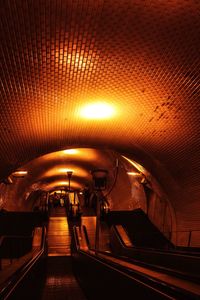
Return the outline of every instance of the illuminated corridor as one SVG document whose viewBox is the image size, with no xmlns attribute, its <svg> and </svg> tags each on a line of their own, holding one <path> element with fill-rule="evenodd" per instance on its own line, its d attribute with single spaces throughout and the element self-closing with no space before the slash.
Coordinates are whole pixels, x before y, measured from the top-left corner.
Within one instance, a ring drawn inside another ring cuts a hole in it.
<svg viewBox="0 0 200 300">
<path fill-rule="evenodd" d="M 135 272 L 133 284 L 131 271 L 110 261 L 110 256 L 136 264 L 145 264 L 144 268 L 156 268 L 156 272 L 186 280 L 185 289 L 181 286 L 180 299 L 198 299 L 198 289 L 189 287 L 199 284 L 200 218 L 200 23 L 200 2 L 196 0 L 139 1 L 135 0 L 3 0 L 1 4 L 0 31 L 1 42 L 0 53 L 1 72 L 0 77 L 0 298 L 5 299 L 31 299 L 29 294 L 24 297 L 22 283 L 29 289 L 29 283 L 36 279 L 38 274 L 51 274 L 48 262 L 52 261 L 52 270 L 59 273 L 55 266 L 57 261 L 64 261 L 75 274 L 85 296 L 90 300 L 126 298 L 119 288 L 130 289 L 140 299 L 145 299 L 146 292 L 155 299 L 179 299 L 178 288 L 169 283 L 154 282 L 146 275 Z M 111 293 L 103 293 L 105 286 Z M 99 258 L 98 251 L 105 252 Z M 33 294 L 34 300 L 40 297 Z M 102 286 L 98 284 L 103 277 Z"/>
</svg>

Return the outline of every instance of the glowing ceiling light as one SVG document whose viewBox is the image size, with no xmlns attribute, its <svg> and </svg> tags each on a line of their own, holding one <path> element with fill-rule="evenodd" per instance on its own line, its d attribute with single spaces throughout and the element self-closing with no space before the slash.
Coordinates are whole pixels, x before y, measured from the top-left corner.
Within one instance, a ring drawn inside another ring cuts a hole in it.
<svg viewBox="0 0 200 300">
<path fill-rule="evenodd" d="M 76 149 L 67 149 L 62 151 L 66 154 L 73 154 L 71 155 L 76 154 L 78 153 L 78 150 Z"/>
<path fill-rule="evenodd" d="M 95 120 L 107 119 L 111 118 L 115 113 L 115 112 L 114 108 L 110 105 L 106 103 L 102 102 L 98 102 L 90 104 L 89 104 L 83 107 L 83 108 L 81 111 L 81 115 L 83 118 L 90 119 L 97 119 Z"/>
</svg>

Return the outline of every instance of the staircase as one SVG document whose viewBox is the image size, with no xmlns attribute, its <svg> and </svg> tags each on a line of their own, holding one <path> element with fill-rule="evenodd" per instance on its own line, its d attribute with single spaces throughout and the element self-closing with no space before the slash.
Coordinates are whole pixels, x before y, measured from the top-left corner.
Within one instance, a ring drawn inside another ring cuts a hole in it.
<svg viewBox="0 0 200 300">
<path fill-rule="evenodd" d="M 50 215 L 47 234 L 47 236 L 48 256 L 70 256 L 71 254 L 70 243 L 71 245 L 71 236 L 67 219 L 65 208 L 60 208 L 62 207 L 51 210 Z"/>
</svg>

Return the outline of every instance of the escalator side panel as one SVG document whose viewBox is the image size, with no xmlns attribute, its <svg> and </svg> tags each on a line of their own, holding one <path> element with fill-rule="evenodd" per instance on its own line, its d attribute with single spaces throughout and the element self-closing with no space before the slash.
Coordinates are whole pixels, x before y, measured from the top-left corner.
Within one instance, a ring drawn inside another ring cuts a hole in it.
<svg viewBox="0 0 200 300">
<path fill-rule="evenodd" d="M 44 284 L 45 280 L 46 266 L 46 258 L 42 258 L 37 261 L 37 262 L 32 268 L 30 272 L 28 272 L 18 286 L 16 286 L 16 287 L 12 293 L 8 298 L 8 300 L 20 300 L 24 299 L 33 300 L 41 299 Z"/>
<path fill-rule="evenodd" d="M 30 300 L 66 300 L 64 299 L 73 300 L 73 299 L 80 300 L 86 300 L 86 299 L 73 273 L 71 259 L 70 257 L 62 256 L 64 257 L 58 256 L 60 257 L 49 257 L 41 259 L 36 264 L 16 288 L 8 300 L 21 300 L 25 299 Z"/>
<path fill-rule="evenodd" d="M 110 243 L 113 254 L 120 255 L 135 259 L 139 261 L 154 265 L 170 268 L 175 271 L 186 272 L 197 276 L 195 277 L 199 279 L 200 262 L 200 258 L 196 256 L 183 255 L 165 251 L 165 252 L 160 251 L 145 249 L 124 246 L 114 226 L 112 226 L 110 232 Z"/>
<path fill-rule="evenodd" d="M 74 266 L 75 272 L 78 280 L 86 295 L 88 299 L 93 300 L 129 299 L 133 298 L 143 300 L 150 299 L 158 300 L 167 299 L 174 299 L 162 293 L 137 280 L 135 280 L 122 272 L 115 269 L 103 263 L 101 263 L 96 259 L 84 254 L 79 252 L 73 254 Z"/>
</svg>

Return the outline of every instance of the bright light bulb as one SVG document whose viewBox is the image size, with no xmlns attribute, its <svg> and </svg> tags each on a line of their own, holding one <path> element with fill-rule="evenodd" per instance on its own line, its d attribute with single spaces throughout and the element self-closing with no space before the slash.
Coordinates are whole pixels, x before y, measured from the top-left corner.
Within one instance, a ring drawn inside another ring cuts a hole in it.
<svg viewBox="0 0 200 300">
<path fill-rule="evenodd" d="M 84 106 L 82 110 L 81 111 L 81 115 L 83 118 L 90 119 L 95 119 L 99 120 L 104 119 L 108 119 L 112 117 L 115 113 L 115 112 L 114 108 L 110 105 L 102 102 L 99 102 L 95 103 Z"/>
<path fill-rule="evenodd" d="M 77 154 L 78 152 L 78 150 L 74 149 L 67 149 L 62 151 L 66 154 Z"/>
</svg>

